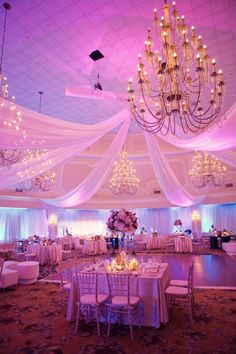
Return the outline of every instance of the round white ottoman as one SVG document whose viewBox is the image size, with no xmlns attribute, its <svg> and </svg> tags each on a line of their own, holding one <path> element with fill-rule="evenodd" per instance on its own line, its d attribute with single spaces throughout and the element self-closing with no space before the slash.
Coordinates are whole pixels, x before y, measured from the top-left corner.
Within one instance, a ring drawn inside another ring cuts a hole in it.
<svg viewBox="0 0 236 354">
<path fill-rule="evenodd" d="M 18 270 L 18 263 L 20 262 L 15 261 L 11 261 L 7 260 L 9 261 L 5 261 L 3 265 L 4 267 L 5 268 L 13 270 Z"/>
<path fill-rule="evenodd" d="M 22 262 L 18 263 L 19 280 L 19 284 L 32 284 L 36 282 L 39 275 L 39 262 L 35 261 L 24 261 L 26 262 Z"/>
</svg>

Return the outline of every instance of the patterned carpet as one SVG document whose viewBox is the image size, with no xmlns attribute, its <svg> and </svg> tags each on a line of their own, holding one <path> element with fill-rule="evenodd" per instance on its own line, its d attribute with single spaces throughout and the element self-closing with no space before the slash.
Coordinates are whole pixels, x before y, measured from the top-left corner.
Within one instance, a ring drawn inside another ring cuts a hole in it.
<svg viewBox="0 0 236 354">
<path fill-rule="evenodd" d="M 15 290 L 0 293 L 0 354 L 13 354 L 17 353 L 28 354 L 105 354 L 156 354 L 177 353 L 182 354 L 189 353 L 193 354 L 218 353 L 236 353 L 236 291 L 216 290 L 195 290 L 196 307 L 194 324 L 190 328 L 186 310 L 184 309 L 175 310 L 172 314 L 170 323 L 158 329 L 148 328 L 134 328 L 134 340 L 130 341 L 129 330 L 128 326 L 112 327 L 110 338 L 106 338 L 106 326 L 102 326 L 102 334 L 99 338 L 96 334 L 96 328 L 94 324 L 87 325 L 82 324 L 78 334 L 74 334 L 74 322 L 66 322 L 65 317 L 66 307 L 60 313 L 60 296 L 58 284 L 39 282 L 33 285 L 17 286 Z"/>
</svg>

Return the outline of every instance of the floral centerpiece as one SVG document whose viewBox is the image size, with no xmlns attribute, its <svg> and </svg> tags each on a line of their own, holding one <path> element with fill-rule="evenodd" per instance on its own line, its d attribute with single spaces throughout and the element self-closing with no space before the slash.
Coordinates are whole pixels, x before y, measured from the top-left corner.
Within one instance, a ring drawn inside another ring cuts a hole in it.
<svg viewBox="0 0 236 354">
<path fill-rule="evenodd" d="M 133 234 L 138 227 L 138 219 L 135 212 L 132 212 L 125 209 L 120 209 L 122 210 L 112 210 L 107 222 L 107 227 L 110 231 L 115 232 L 123 232 Z"/>
<path fill-rule="evenodd" d="M 182 228 L 182 221 L 180 219 L 176 219 L 174 223 L 175 226 L 181 226 Z"/>
</svg>

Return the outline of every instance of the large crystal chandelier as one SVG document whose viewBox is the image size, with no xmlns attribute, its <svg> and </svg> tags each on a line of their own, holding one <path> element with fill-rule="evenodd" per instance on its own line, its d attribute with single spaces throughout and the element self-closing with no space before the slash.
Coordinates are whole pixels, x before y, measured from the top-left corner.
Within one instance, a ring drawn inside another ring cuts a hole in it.
<svg viewBox="0 0 236 354">
<path fill-rule="evenodd" d="M 5 9 L 5 13 L 3 26 L 2 43 L 1 47 L 0 66 L 0 125 L 5 129 L 13 129 L 17 131 L 16 137 L 21 139 L 22 137 L 25 138 L 25 131 L 21 130 L 20 132 L 20 125 L 22 121 L 21 112 L 16 110 L 15 101 L 15 97 L 12 97 L 11 103 L 8 102 L 8 87 L 7 78 L 3 76 L 2 69 L 3 60 L 5 37 L 6 27 L 6 23 L 7 11 L 11 9 L 11 5 L 7 3 L 3 3 L 3 8 Z M 7 166 L 12 165 L 21 160 L 23 156 L 23 151 L 18 148 L 10 150 L 6 149 L 0 150 L 0 166 Z"/>
<path fill-rule="evenodd" d="M 52 161 L 48 157 L 48 152 L 45 148 L 44 150 L 27 150 L 23 159 L 23 162 L 25 166 L 25 169 L 16 173 L 19 179 L 27 178 L 27 180 L 21 183 L 21 181 L 17 187 L 17 190 L 26 191 L 26 192 L 30 191 L 35 192 L 46 192 L 50 190 L 53 186 L 54 182 L 56 178 L 56 173 L 51 169 Z M 35 162 L 35 167 L 27 168 L 28 164 L 33 162 Z M 45 172 L 45 168 L 47 169 Z"/>
<path fill-rule="evenodd" d="M 133 195 L 136 193 L 139 186 L 140 181 L 138 177 L 137 179 L 135 167 L 134 169 L 133 165 L 132 161 L 128 159 L 128 155 L 126 151 L 122 150 L 117 161 L 115 162 L 113 170 L 111 179 L 110 180 L 110 188 L 113 193 L 117 195 Z"/>
<path fill-rule="evenodd" d="M 161 49 L 158 51 L 153 48 L 154 44 L 151 29 L 148 29 L 148 34 L 145 44 L 144 54 L 145 60 L 139 53 L 138 60 L 138 76 L 137 80 L 138 92 L 137 98 L 135 97 L 132 79 L 130 79 L 128 89 L 131 112 L 134 117 L 141 128 L 151 133 L 161 133 L 165 135 L 169 133 L 176 134 L 191 132 L 196 132 L 207 128 L 214 122 L 220 122 L 219 113 L 221 109 L 224 90 L 223 74 L 221 70 L 217 71 L 215 58 L 210 61 L 210 59 L 207 53 L 207 48 L 202 39 L 201 35 L 196 35 L 194 26 L 189 30 L 186 25 L 184 15 L 180 18 L 176 9 L 175 1 L 173 4 L 173 9 L 171 17 L 169 13 L 169 7 L 165 1 L 163 8 L 164 14 L 159 21 L 156 9 L 154 11 L 154 25 L 157 38 L 161 43 Z"/>
<path fill-rule="evenodd" d="M 207 154 L 206 152 L 199 152 L 201 151 L 195 153 L 192 162 L 192 168 L 189 172 L 190 178 L 195 187 L 200 188 L 211 186 L 219 186 L 223 185 L 226 173 L 226 167 L 222 165 L 220 161 L 216 158 Z"/>
</svg>

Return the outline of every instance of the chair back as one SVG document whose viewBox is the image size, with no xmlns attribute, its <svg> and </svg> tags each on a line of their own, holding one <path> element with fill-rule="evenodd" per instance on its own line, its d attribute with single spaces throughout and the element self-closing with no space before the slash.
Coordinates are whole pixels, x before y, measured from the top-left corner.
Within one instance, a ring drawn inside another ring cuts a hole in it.
<svg viewBox="0 0 236 354">
<path fill-rule="evenodd" d="M 98 286 L 98 273 L 96 272 L 90 272 L 82 271 L 80 272 L 76 272 L 76 288 L 77 292 L 78 302 L 80 302 L 80 300 L 81 296 L 90 294 L 95 295 L 95 300 L 97 304 Z"/>
<path fill-rule="evenodd" d="M 72 280 L 71 269 L 71 265 L 68 261 L 64 261 L 64 262 L 59 263 L 56 268 L 60 276 L 61 285 L 62 285 L 66 282 L 71 282 Z"/>
<path fill-rule="evenodd" d="M 188 293 L 190 296 L 193 292 L 193 275 L 194 261 L 193 261 L 189 268 L 188 277 Z"/>
<path fill-rule="evenodd" d="M 1 282 L 3 268 L 4 261 L 1 257 L 0 259 L 0 280 Z"/>
<path fill-rule="evenodd" d="M 109 289 L 109 294 L 111 298 L 115 296 L 123 296 L 127 297 L 128 301 L 128 304 L 130 304 L 130 275 L 128 274 L 108 273 L 107 274 L 108 283 Z"/>
</svg>

